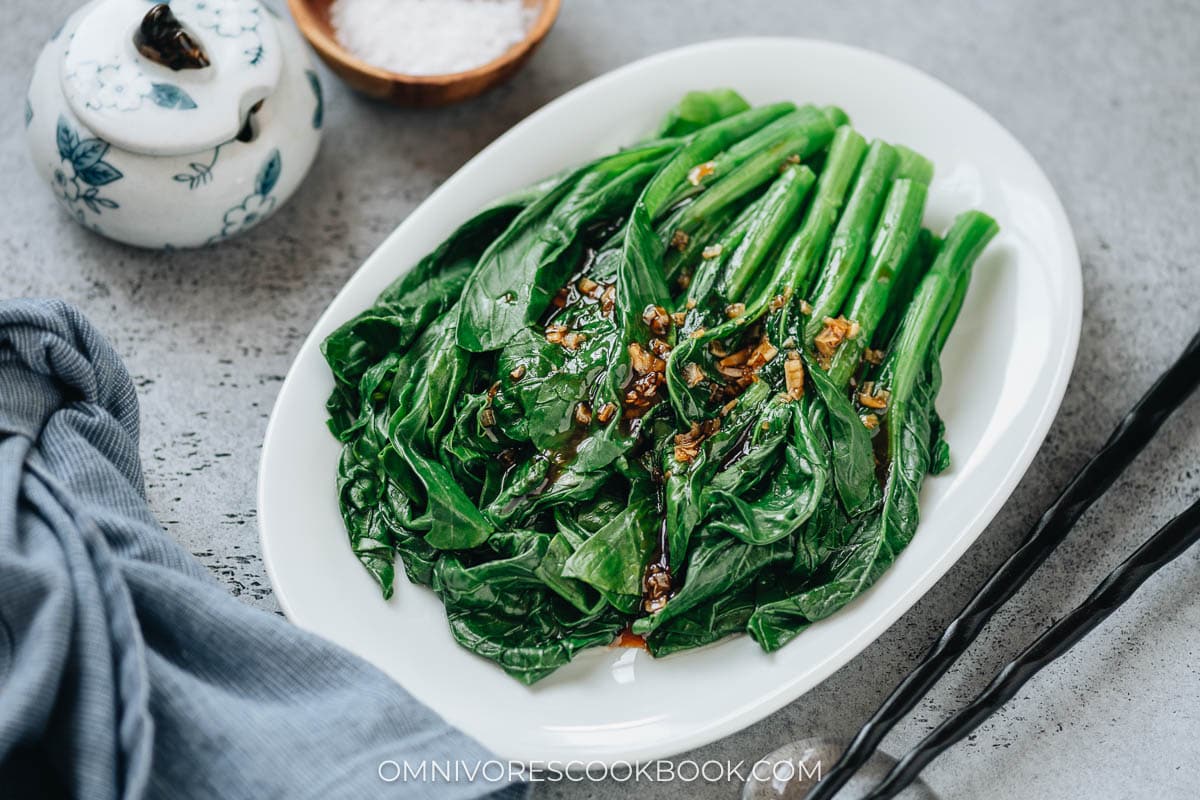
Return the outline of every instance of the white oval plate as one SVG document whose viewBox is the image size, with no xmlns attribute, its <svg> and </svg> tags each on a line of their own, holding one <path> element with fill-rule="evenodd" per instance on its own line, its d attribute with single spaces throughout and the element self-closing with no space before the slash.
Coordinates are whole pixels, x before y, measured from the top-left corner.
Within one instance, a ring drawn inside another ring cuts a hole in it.
<svg viewBox="0 0 1200 800">
<path fill-rule="evenodd" d="M 265 561 L 280 604 L 293 621 L 346 647 L 379 666 L 423 702 L 503 757 L 526 761 L 583 759 L 609 762 L 666 757 L 731 734 L 791 702 L 854 657 L 913 605 L 959 558 L 1004 503 L 1034 456 L 1059 406 L 1075 356 L 1080 329 L 1082 293 L 1079 258 L 1065 212 L 1046 177 L 1026 150 L 988 114 L 937 80 L 890 58 L 842 45 L 795 39 L 735 39 L 689 46 L 644 59 L 582 85 L 524 120 L 465 165 L 402 223 L 338 294 L 305 342 L 281 390 L 267 430 L 260 471 L 259 518 Z M 962 315 L 943 357 L 945 382 L 937 404 L 947 423 L 953 468 L 924 484 L 921 527 L 909 547 L 870 592 L 770 656 L 744 636 L 657 661 L 637 649 L 596 648 L 530 689 L 455 644 L 447 629 L 442 606 L 432 593 L 398 578 L 396 596 L 387 603 L 349 549 L 336 502 L 335 475 L 339 446 L 325 428 L 324 402 L 333 384 L 318 345 L 339 324 L 371 305 L 377 293 L 488 201 L 559 170 L 636 141 L 686 90 L 733 86 L 755 104 L 784 99 L 842 106 L 863 133 L 912 146 L 932 159 L 937 168 L 925 222 L 940 232 L 958 212 L 975 206 L 997 217 L 1003 231 L 980 262 Z"/>
</svg>

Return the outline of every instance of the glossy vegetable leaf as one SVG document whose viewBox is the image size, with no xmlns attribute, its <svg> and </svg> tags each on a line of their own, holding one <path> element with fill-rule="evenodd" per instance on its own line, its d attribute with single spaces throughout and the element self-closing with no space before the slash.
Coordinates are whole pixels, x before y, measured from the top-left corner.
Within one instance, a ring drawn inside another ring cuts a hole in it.
<svg viewBox="0 0 1200 800">
<path fill-rule="evenodd" d="M 640 595 L 642 591 L 642 572 L 653 547 L 657 531 L 657 522 L 650 503 L 645 500 L 633 503 L 579 546 L 564 564 L 563 576 L 575 578 L 607 593 L 622 595 Z"/>
<path fill-rule="evenodd" d="M 930 381 L 917 385 L 911 404 L 906 407 L 902 418 L 889 419 L 889 465 L 886 491 L 880 512 L 866 517 L 858 526 L 851 539 L 831 557 L 825 581 L 795 596 L 795 607 L 809 622 L 823 619 L 838 610 L 875 582 L 910 541 L 915 532 L 919 518 L 919 495 L 921 483 L 929 467 L 930 415 L 938 387 Z"/>
<path fill-rule="evenodd" d="M 635 621 L 632 630 L 641 635 L 651 634 L 663 625 L 722 594 L 737 593 L 749 586 L 762 570 L 770 566 L 787 562 L 791 554 L 790 542 L 779 541 L 763 546 L 750 545 L 710 528 L 705 528 L 700 533 L 688 557 L 683 585 L 658 612 Z"/>
<path fill-rule="evenodd" d="M 429 324 L 457 301 L 468 275 L 487 245 L 505 229 L 520 210 L 531 201 L 533 194 L 520 194 L 489 207 L 464 224 L 441 245 L 380 294 L 375 305 L 342 325 L 323 341 L 321 350 L 335 378 L 335 389 L 327 403 L 331 430 L 343 439 L 360 415 L 363 398 L 357 385 L 367 369 L 390 353 L 403 352 Z"/>
<path fill-rule="evenodd" d="M 687 93 L 674 108 L 668 111 L 655 133 L 655 138 L 678 137 L 693 133 L 699 129 L 738 113 L 748 110 L 750 106 L 741 95 L 732 89 L 720 88 L 706 91 L 692 91 Z"/>
<path fill-rule="evenodd" d="M 937 359 L 964 301 L 973 262 L 996 228 L 984 214 L 963 214 L 941 241 L 920 227 L 931 163 L 902 146 L 867 145 L 840 109 L 782 103 L 751 109 L 733 92 L 715 91 L 686 96 L 652 140 L 555 175 L 478 213 L 322 345 L 334 379 L 329 427 L 342 443 L 336 489 L 351 548 L 388 597 L 394 589 L 397 556 L 408 579 L 438 593 L 455 640 L 527 684 L 542 679 L 588 647 L 606 645 L 626 627 L 641 634 L 655 657 L 704 645 L 745 630 L 770 651 L 843 606 L 877 580 L 916 532 L 921 481 L 949 463 L 944 426 L 933 404 L 941 376 Z M 105 149 L 79 140 L 59 130 L 64 157 L 101 165 Z M 269 192 L 280 172 L 265 166 L 255 191 Z"/>
<path fill-rule="evenodd" d="M 874 452 L 870 432 L 864 425 L 856 409 L 841 389 L 834 384 L 817 364 L 807 360 L 806 374 L 826 410 L 832 448 L 831 459 L 834 483 L 842 504 L 851 515 L 864 511 L 878 502 L 880 492 L 876 476 Z"/>
<path fill-rule="evenodd" d="M 732 634 L 743 632 L 756 607 L 754 589 L 750 588 L 738 593 L 721 595 L 710 602 L 702 604 L 666 623 L 647 638 L 647 648 L 656 658 L 709 644 Z"/>
<path fill-rule="evenodd" d="M 567 177 L 560 184 L 522 212 L 514 222 L 484 253 L 465 287 L 460 306 L 459 347 L 475 352 L 499 349 L 544 312 L 573 269 L 574 259 L 562 257 L 573 247 L 580 246 L 585 228 L 620 216 L 650 179 L 661 159 L 677 149 L 673 143 L 644 145 L 600 160 Z"/>
<path fill-rule="evenodd" d="M 538 568 L 548 549 L 550 536 L 527 532 L 504 536 L 492 544 L 506 556 L 469 567 L 454 555 L 445 555 L 436 566 L 433 587 L 445 603 L 451 631 L 458 643 L 479 655 L 497 662 L 506 672 L 525 683 L 533 683 L 568 662 L 579 649 L 611 642 L 621 626 L 619 616 L 610 610 L 583 615 L 545 588 L 538 575 Z"/>
<path fill-rule="evenodd" d="M 710 525 L 749 544 L 767 545 L 791 536 L 811 517 L 825 492 L 828 479 L 826 453 L 819 446 L 819 435 L 812 422 L 805 418 L 806 409 L 800 402 L 771 402 L 755 431 L 756 441 L 751 441 L 746 454 L 717 474 L 704 492 L 706 512 L 712 519 Z"/>
</svg>

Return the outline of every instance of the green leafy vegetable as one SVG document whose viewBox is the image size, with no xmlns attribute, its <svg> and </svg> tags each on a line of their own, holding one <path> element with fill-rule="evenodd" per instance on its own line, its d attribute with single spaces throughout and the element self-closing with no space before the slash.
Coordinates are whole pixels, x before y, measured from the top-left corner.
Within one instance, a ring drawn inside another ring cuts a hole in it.
<svg viewBox="0 0 1200 800">
<path fill-rule="evenodd" d="M 944 425 L 934 406 L 941 375 L 938 357 L 965 299 L 973 264 L 997 227 L 979 211 L 961 215 L 942 240 L 921 227 L 933 164 L 905 146 L 864 140 L 841 109 L 785 102 L 753 108 L 732 89 L 688 93 L 644 142 L 547 179 L 476 214 L 361 313 L 331 333 L 321 348 L 334 378 L 328 425 L 342 446 L 336 487 L 351 549 L 389 597 L 398 557 L 408 580 L 437 592 L 456 641 L 527 684 L 542 679 L 584 649 L 639 635 L 655 657 L 699 647 L 743 631 L 773 651 L 862 593 L 887 569 L 917 530 L 921 482 L 950 464 Z"/>
<path fill-rule="evenodd" d="M 716 89 L 708 91 L 694 91 L 687 93 L 675 107 L 668 111 L 655 134 L 655 138 L 666 138 L 684 136 L 740 112 L 748 110 L 750 106 L 741 95 L 731 89 Z"/>
</svg>

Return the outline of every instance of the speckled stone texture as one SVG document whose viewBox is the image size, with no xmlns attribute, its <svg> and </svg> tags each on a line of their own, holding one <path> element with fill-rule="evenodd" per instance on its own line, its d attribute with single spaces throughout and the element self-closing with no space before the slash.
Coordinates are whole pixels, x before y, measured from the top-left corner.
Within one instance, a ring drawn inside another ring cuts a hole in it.
<svg viewBox="0 0 1200 800">
<path fill-rule="evenodd" d="M 446 110 L 416 112 L 379 106 L 351 95 L 325 70 L 327 105 L 325 145 L 305 186 L 273 219 L 246 237 L 202 252 L 167 254 L 138 251 L 101 240 L 70 222 L 35 175 L 23 144 L 22 101 L 36 51 L 72 9 L 74 0 L 20 0 L 6 5 L 0 53 L 0 292 L 6 295 L 59 295 L 79 304 L 113 341 L 135 375 L 142 401 L 143 451 L 151 503 L 169 531 L 248 603 L 276 610 L 260 556 L 255 521 L 256 468 L 266 420 L 283 376 L 310 326 L 355 268 L 432 189 L 505 129 L 563 91 L 630 60 L 682 44 L 734 34 L 782 34 L 834 39 L 887 53 L 939 77 L 989 110 L 1031 150 L 1058 189 L 1075 230 L 1084 264 L 1085 304 L 1082 344 L 1061 414 L 1014 497 L 960 563 L 876 643 L 815 690 L 766 720 L 688 757 L 752 761 L 788 740 L 823 733 L 847 738 L 928 645 L 1158 372 L 1172 360 L 1200 322 L 1200 230 L 1195 219 L 1200 178 L 1200 6 L 1189 2 L 932 2 L 815 4 L 782 0 L 735 3 L 670 0 L 570 0 L 544 48 L 512 83 L 477 101 Z M 929 767 L 926 779 L 944 798 L 1189 798 L 1200 796 L 1200 550 L 1194 550 L 1153 578 L 1126 607 L 1033 682 L 999 714 Z M 1193 398 L 952 672 L 886 744 L 897 754 L 982 687 L 1001 663 L 1085 595 L 1106 572 L 1200 492 L 1200 399 Z M 680 785 L 582 784 L 542 787 L 545 797 L 679 797 Z M 688 797 L 733 798 L 740 785 L 692 783 Z"/>
</svg>

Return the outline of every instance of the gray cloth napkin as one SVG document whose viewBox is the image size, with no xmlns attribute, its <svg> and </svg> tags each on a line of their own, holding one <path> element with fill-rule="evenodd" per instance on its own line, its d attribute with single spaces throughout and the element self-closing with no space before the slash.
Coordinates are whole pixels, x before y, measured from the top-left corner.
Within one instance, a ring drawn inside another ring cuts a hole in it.
<svg viewBox="0 0 1200 800">
<path fill-rule="evenodd" d="M 279 618 L 238 602 L 163 532 L 147 507 L 138 455 L 138 406 L 131 380 L 115 352 L 76 309 L 60 301 L 0 301 L 0 797 L 9 798 L 306 798 L 473 798 L 495 793 L 507 798 L 526 794 L 522 784 L 386 782 L 379 777 L 380 762 L 480 762 L 493 758 L 480 745 L 449 726 L 374 667 Z"/>
</svg>

